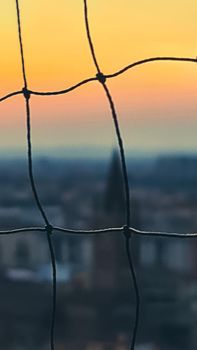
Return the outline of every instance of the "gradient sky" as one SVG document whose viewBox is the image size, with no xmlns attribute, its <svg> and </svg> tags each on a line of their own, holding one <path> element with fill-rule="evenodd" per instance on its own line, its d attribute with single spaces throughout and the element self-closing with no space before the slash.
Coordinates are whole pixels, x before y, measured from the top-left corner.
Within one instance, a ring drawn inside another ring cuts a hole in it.
<svg viewBox="0 0 197 350">
<path fill-rule="evenodd" d="M 127 150 L 197 150 L 197 64 L 191 63 L 155 62 L 136 68 L 108 81 L 120 118 L 120 123 Z M 151 0 L 132 1 L 128 0 L 89 0 L 89 14 L 91 31 L 99 63 L 104 73 L 111 73 L 136 60 L 154 56 L 181 56 L 193 58 L 197 56 L 197 0 Z M 57 1 L 47 0 L 20 0 L 22 29 L 28 84 L 30 89 L 41 91 L 61 90 L 81 80 L 95 75 L 95 70 L 90 54 L 85 31 L 82 0 L 61 0 Z M 65 96 L 31 98 L 33 137 L 35 148 L 44 149 L 73 146 L 109 146 L 114 144 L 114 130 L 107 101 L 99 83 L 92 82 Z M 0 96 L 23 87 L 17 29 L 15 0 L 0 0 L 0 40 L 1 44 L 0 67 Z M 23 97 L 17 96 L 0 104 L 0 143 L 2 149 L 25 148 L 25 113 Z"/>
</svg>

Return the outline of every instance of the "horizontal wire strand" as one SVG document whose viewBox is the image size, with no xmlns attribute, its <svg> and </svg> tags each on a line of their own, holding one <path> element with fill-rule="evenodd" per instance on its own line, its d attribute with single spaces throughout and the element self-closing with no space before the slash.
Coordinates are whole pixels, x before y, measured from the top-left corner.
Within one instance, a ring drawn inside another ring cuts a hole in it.
<svg viewBox="0 0 197 350">
<path fill-rule="evenodd" d="M 173 238 L 197 238 L 197 233 L 193 232 L 194 233 L 183 233 L 169 232 L 163 231 L 165 232 L 159 231 L 148 231 L 140 230 L 130 227 L 129 229 L 130 233 L 138 235 L 153 237 Z"/>
<path fill-rule="evenodd" d="M 42 227 L 28 227 L 26 228 L 20 228 L 8 230 L 0 230 L 0 235 L 6 235 L 17 234 L 27 232 L 46 232 L 46 229 Z"/>
<path fill-rule="evenodd" d="M 54 91 L 50 92 L 41 92 L 30 90 L 29 91 L 31 94 L 36 95 L 44 96 L 59 95 L 65 94 L 70 92 L 80 87 L 81 86 L 93 81 L 96 81 L 97 79 L 96 77 L 92 77 L 84 80 L 70 87 L 63 90 Z"/>
<path fill-rule="evenodd" d="M 9 99 L 9 98 L 23 93 L 21 89 L 20 91 L 16 91 L 8 94 L 0 98 L 0 102 L 2 102 L 7 99 Z"/>
<path fill-rule="evenodd" d="M 54 226 L 54 230 L 61 232 L 68 233 L 68 234 L 81 235 L 90 235 L 101 234 L 118 233 L 123 231 L 123 227 L 117 228 L 116 227 L 114 228 L 95 229 L 85 230 L 77 230 L 65 228 L 58 227 Z"/>
<path fill-rule="evenodd" d="M 184 62 L 197 63 L 197 58 L 178 57 L 164 56 L 162 57 L 156 57 L 146 58 L 142 60 L 134 62 L 115 72 L 111 74 L 106 74 L 103 76 L 107 79 L 110 79 L 116 77 L 133 68 L 137 66 L 142 65 L 156 61 L 177 61 Z M 30 90 L 29 88 L 28 92 L 33 95 L 43 96 L 60 95 L 68 93 L 80 87 L 81 86 L 93 81 L 97 81 L 99 79 L 96 77 L 93 77 L 86 79 L 65 89 L 61 90 L 44 92 L 45 91 L 38 91 Z M 22 92 L 24 91 L 20 90 L 15 92 L 10 93 L 6 96 L 0 97 L 0 102 L 1 102 L 13 96 L 24 93 Z"/>
<path fill-rule="evenodd" d="M 133 234 L 137 236 L 157 237 L 166 238 L 188 239 L 197 238 L 197 233 L 195 232 L 188 233 L 184 233 L 160 231 L 149 231 L 139 230 L 135 228 L 131 227 L 129 229 L 130 234 Z M 102 228 L 98 229 L 80 230 L 78 230 L 66 228 L 61 227 L 53 226 L 53 231 L 55 231 L 69 234 L 70 235 L 83 235 L 112 234 L 116 234 L 124 231 L 124 227 L 114 227 L 102 229 Z M 13 234 L 15 234 L 27 232 L 46 232 L 46 228 L 40 227 L 28 227 L 26 228 L 20 228 L 8 230 L 0 230 L 0 235 Z"/>
<path fill-rule="evenodd" d="M 116 77 L 121 74 L 122 74 L 128 70 L 133 68 L 139 65 L 144 65 L 142 64 L 150 63 L 156 61 L 177 61 L 184 62 L 197 63 L 197 58 L 178 57 L 167 56 L 163 56 L 161 57 L 156 57 L 146 58 L 142 60 L 140 60 L 130 64 L 116 72 L 111 74 L 106 75 L 106 78 L 111 78 Z"/>
</svg>

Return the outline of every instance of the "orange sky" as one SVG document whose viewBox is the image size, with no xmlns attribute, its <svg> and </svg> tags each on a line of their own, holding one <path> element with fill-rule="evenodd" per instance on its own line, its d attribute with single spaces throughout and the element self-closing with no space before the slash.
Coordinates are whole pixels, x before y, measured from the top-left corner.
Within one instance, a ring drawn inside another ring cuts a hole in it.
<svg viewBox="0 0 197 350">
<path fill-rule="evenodd" d="M 161 63 L 157 62 L 138 67 L 108 82 L 115 99 L 126 144 L 130 148 L 137 149 L 141 148 L 154 149 L 160 148 L 185 149 L 197 149 L 196 133 L 197 127 L 197 65 L 189 63 Z M 89 0 L 89 12 L 91 32 L 100 65 L 104 73 L 111 73 L 136 60 L 153 56 L 176 56 L 197 57 L 197 0 L 174 0 L 158 1 L 144 0 L 133 2 L 129 0 L 101 0 L 97 1 Z M 83 14 L 83 0 L 66 1 L 30 0 L 20 0 L 22 29 L 28 82 L 30 89 L 42 91 L 63 89 L 85 78 L 95 75 L 95 69 L 92 62 L 86 37 Z M 53 97 L 32 97 L 33 136 L 35 144 L 39 147 L 77 145 L 107 145 L 113 143 L 113 128 L 108 106 L 103 92 L 98 83 L 93 82 L 65 96 Z M 1 44 L 0 85 L 0 97 L 11 91 L 19 90 L 23 86 L 17 32 L 15 0 L 1 0 L 0 5 L 0 40 Z M 23 99 L 20 95 L 0 104 L 0 143 L 3 148 L 22 146 L 25 142 L 25 120 Z"/>
</svg>

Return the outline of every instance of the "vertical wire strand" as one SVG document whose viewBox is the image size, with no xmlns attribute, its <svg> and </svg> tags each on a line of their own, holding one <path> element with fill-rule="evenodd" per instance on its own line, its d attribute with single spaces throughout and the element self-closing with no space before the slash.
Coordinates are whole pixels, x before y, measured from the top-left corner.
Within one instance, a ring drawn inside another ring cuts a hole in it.
<svg viewBox="0 0 197 350">
<path fill-rule="evenodd" d="M 86 31 L 88 39 L 89 45 L 91 52 L 92 57 L 95 65 L 98 72 L 98 73 L 102 73 L 101 72 L 96 56 L 93 43 L 91 37 L 89 25 L 88 14 L 88 9 L 87 2 L 88 1 L 84 0 L 84 12 Z"/>
<path fill-rule="evenodd" d="M 46 225 L 45 227 L 46 229 L 47 240 L 49 248 L 51 261 L 53 282 L 52 285 L 52 289 L 53 291 L 52 296 L 53 300 L 52 305 L 52 314 L 51 318 L 50 335 L 50 344 L 51 350 L 54 350 L 55 346 L 54 345 L 54 335 L 55 327 L 56 305 L 56 292 L 57 286 L 56 288 L 57 283 L 56 272 L 56 263 L 54 251 L 51 236 L 53 228 L 50 224 L 49 221 L 41 204 L 38 196 L 34 180 L 33 169 L 32 155 L 31 134 L 31 124 L 30 111 L 29 100 L 30 99 L 26 98 L 26 103 L 27 125 L 27 133 L 28 155 L 28 160 L 29 176 L 33 193 L 34 195 L 35 200 L 44 220 Z"/>
<path fill-rule="evenodd" d="M 22 66 L 22 70 L 24 83 L 24 87 L 27 88 L 27 82 L 25 66 L 24 54 L 23 45 L 21 30 L 20 12 L 20 9 L 18 0 L 16 0 L 16 5 L 17 17 L 18 33 L 19 42 L 20 48 L 21 60 Z"/>
<path fill-rule="evenodd" d="M 98 79 L 101 83 L 103 87 L 107 97 L 110 107 L 112 113 L 112 117 L 114 122 L 114 125 L 118 142 L 119 150 L 120 154 L 121 164 L 124 181 L 125 200 L 126 204 L 126 223 L 129 228 L 130 224 L 130 206 L 129 185 L 127 171 L 123 141 L 121 135 L 120 128 L 116 111 L 114 102 L 113 101 L 111 94 L 107 85 L 105 82 L 106 81 L 105 77 L 101 72 L 96 56 L 95 51 L 90 32 L 89 22 L 88 15 L 88 9 L 87 0 L 83 0 L 84 2 L 84 10 L 85 24 L 87 37 L 92 57 L 98 74 L 97 75 Z"/>
<path fill-rule="evenodd" d="M 138 284 L 135 270 L 131 254 L 129 242 L 131 237 L 131 233 L 129 232 L 130 220 L 130 207 L 129 190 L 128 175 L 126 166 L 126 162 L 124 152 L 124 148 L 122 140 L 115 107 L 112 97 L 106 84 L 103 82 L 103 86 L 109 101 L 110 106 L 115 126 L 120 151 L 122 167 L 124 184 L 126 197 L 126 221 L 127 223 L 123 230 L 126 249 L 127 258 L 132 279 L 134 288 L 136 301 L 135 314 L 135 318 L 133 332 L 130 344 L 130 350 L 134 350 L 135 346 L 138 327 L 139 321 L 140 299 Z"/>
<path fill-rule="evenodd" d="M 129 265 L 130 269 L 131 276 L 133 280 L 134 284 L 134 288 L 136 297 L 135 319 L 134 325 L 133 332 L 130 343 L 130 350 L 134 350 L 135 348 L 137 333 L 139 324 L 139 320 L 140 302 L 140 296 L 139 289 L 138 285 L 135 271 L 134 266 L 132 259 L 132 256 L 130 250 L 130 238 L 128 235 L 125 239 L 125 243 L 128 260 Z"/>
<path fill-rule="evenodd" d="M 54 343 L 54 331 L 55 327 L 56 305 L 56 264 L 54 251 L 51 236 L 53 228 L 50 224 L 46 214 L 41 204 L 36 187 L 34 179 L 33 168 L 32 155 L 31 132 L 31 122 L 30 105 L 29 100 L 31 95 L 30 94 L 27 87 L 27 82 L 25 64 L 23 45 L 21 26 L 20 13 L 19 1 L 17 0 L 16 1 L 17 22 L 18 26 L 18 34 L 20 49 L 22 69 L 23 79 L 24 83 L 23 94 L 25 99 L 26 109 L 26 116 L 27 138 L 27 145 L 28 165 L 29 177 L 30 183 L 36 204 L 42 216 L 46 226 L 45 226 L 50 254 L 52 270 L 52 310 L 50 332 L 50 346 L 51 350 L 55 350 Z"/>
<path fill-rule="evenodd" d="M 121 161 L 123 176 L 123 180 L 125 193 L 126 213 L 126 224 L 124 232 L 125 241 L 127 257 L 134 287 L 136 302 L 135 316 L 134 327 L 131 340 L 130 346 L 130 350 L 134 350 L 135 346 L 138 327 L 139 319 L 140 300 L 139 291 L 135 270 L 131 255 L 130 247 L 129 242 L 131 236 L 129 231 L 130 221 L 130 203 L 129 186 L 128 175 L 125 156 L 123 141 L 121 135 L 118 119 L 114 102 L 113 101 L 112 96 L 108 87 L 106 83 L 106 78 L 101 72 L 96 56 L 91 36 L 89 24 L 88 13 L 88 9 L 87 0 L 83 0 L 84 4 L 84 12 L 86 32 L 89 45 L 91 53 L 95 66 L 97 70 L 97 77 L 103 87 L 107 97 L 110 107 L 114 124 L 115 129 L 118 142 Z"/>
<path fill-rule="evenodd" d="M 129 185 L 128 176 L 126 164 L 123 142 L 118 121 L 118 119 L 116 111 L 115 104 L 112 98 L 112 96 L 109 90 L 109 89 L 105 83 L 102 83 L 103 87 L 107 97 L 110 107 L 112 116 L 114 123 L 115 130 L 118 142 L 120 155 L 122 170 L 125 195 L 126 213 L 126 224 L 128 228 L 130 225 L 130 204 Z"/>
<path fill-rule="evenodd" d="M 57 300 L 56 295 L 57 297 L 57 286 L 56 267 L 56 263 L 53 245 L 52 243 L 51 236 L 52 230 L 50 233 L 50 230 L 47 230 L 47 239 L 50 252 L 51 261 L 52 267 L 52 275 L 53 279 L 52 288 L 52 312 L 51 317 L 50 336 L 50 346 L 51 350 L 55 350 L 55 343 L 54 339 L 55 327 L 56 309 Z"/>
<path fill-rule="evenodd" d="M 28 163 L 29 177 L 31 186 L 35 201 L 40 212 L 47 227 L 51 225 L 50 224 L 46 214 L 41 204 L 37 191 L 34 179 L 33 168 L 32 155 L 32 151 L 31 132 L 31 121 L 30 108 L 29 99 L 27 98 L 25 98 L 26 104 L 26 114 L 27 118 L 26 122 L 27 128 L 27 145 Z"/>
</svg>

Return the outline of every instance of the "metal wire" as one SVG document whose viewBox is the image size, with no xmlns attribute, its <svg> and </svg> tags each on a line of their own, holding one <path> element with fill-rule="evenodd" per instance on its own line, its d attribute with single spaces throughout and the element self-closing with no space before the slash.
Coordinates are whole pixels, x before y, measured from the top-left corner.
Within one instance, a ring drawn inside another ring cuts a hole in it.
<svg viewBox="0 0 197 350">
<path fill-rule="evenodd" d="M 23 47 L 22 37 L 21 30 L 20 13 L 19 3 L 18 0 L 16 0 L 16 5 L 17 17 L 18 33 L 20 49 L 21 58 L 22 70 L 24 83 L 24 87 L 27 88 L 27 82 L 25 66 L 24 56 Z"/>
<path fill-rule="evenodd" d="M 195 58 L 179 57 L 165 56 L 167 57 L 164 56 L 160 57 L 156 57 L 148 58 L 138 61 L 135 62 L 128 65 L 122 69 L 112 74 L 106 75 L 107 78 L 117 77 L 117 76 L 122 74 L 128 70 L 135 67 L 139 65 L 144 65 L 142 64 L 150 63 L 156 61 L 174 61 L 179 62 L 177 61 L 184 62 L 188 62 L 197 63 L 197 57 Z"/>
<path fill-rule="evenodd" d="M 24 83 L 24 87 L 22 91 L 24 96 L 26 109 L 26 115 L 27 137 L 27 142 L 28 164 L 29 178 L 35 202 L 42 217 L 45 223 L 45 229 L 50 253 L 52 269 L 52 283 L 53 295 L 52 312 L 50 332 L 50 344 L 51 350 L 54 350 L 54 330 L 56 310 L 56 264 L 53 246 L 51 236 L 53 228 L 48 219 L 44 209 L 39 198 L 34 179 L 32 157 L 31 132 L 31 127 L 30 104 L 30 98 L 31 96 L 27 86 L 27 81 L 24 56 L 23 43 L 21 29 L 20 10 L 19 6 L 19 2 L 20 1 L 16 0 L 17 23 L 18 25 L 18 34 L 20 49 L 23 78 Z"/>
<path fill-rule="evenodd" d="M 19 94 L 22 94 L 22 90 L 20 91 L 18 91 L 10 93 L 5 96 L 0 98 L 0 102 L 1 102 L 13 96 L 15 96 Z"/>
<path fill-rule="evenodd" d="M 88 13 L 88 7 L 87 0 L 84 0 L 84 12 L 86 31 L 88 41 L 93 61 L 97 70 L 97 76 L 99 81 L 103 87 L 111 110 L 112 117 L 114 124 L 116 135 L 118 143 L 121 163 L 122 168 L 123 180 L 125 195 L 126 217 L 125 219 L 126 223 L 125 229 L 123 232 L 126 245 L 126 252 L 134 288 L 136 299 L 136 308 L 134 325 L 134 329 L 132 335 L 130 349 L 134 350 L 136 339 L 138 325 L 139 315 L 140 301 L 139 290 L 135 270 L 131 256 L 131 253 L 129 243 L 130 234 L 128 231 L 130 224 L 130 201 L 129 186 L 127 169 L 123 142 L 120 129 L 118 118 L 114 102 L 112 96 L 108 87 L 106 83 L 106 77 L 101 72 L 96 56 L 95 51 L 90 32 Z"/>
<path fill-rule="evenodd" d="M 124 181 L 125 198 L 126 202 L 126 219 L 127 227 L 131 226 L 130 225 L 130 208 L 129 191 L 129 187 L 127 171 L 126 164 L 124 148 L 118 120 L 117 114 L 114 102 L 112 98 L 112 96 L 108 87 L 106 83 L 106 77 L 101 72 L 96 56 L 93 43 L 91 37 L 89 25 L 87 0 L 84 0 L 84 15 L 85 19 L 86 31 L 87 36 L 92 57 L 95 64 L 95 66 L 97 70 L 97 75 L 96 75 L 98 79 L 102 85 L 107 97 L 111 111 L 112 116 L 113 120 L 119 148 L 121 162 Z"/>
<path fill-rule="evenodd" d="M 136 276 L 136 272 L 135 271 L 131 253 L 130 248 L 130 239 L 131 237 L 129 232 L 125 232 L 125 243 L 127 256 L 130 270 L 131 277 L 133 281 L 134 285 L 136 299 L 135 312 L 135 320 L 134 324 L 133 331 L 130 344 L 130 350 L 134 350 L 136 341 L 138 326 L 139 322 L 140 302 L 140 296 L 139 289 Z M 127 226 L 126 229 L 127 231 Z"/>
<path fill-rule="evenodd" d="M 156 61 L 180 61 L 184 62 L 197 63 L 197 58 L 163 56 L 161 57 L 154 57 L 148 58 L 134 62 L 111 74 L 103 74 L 101 70 L 96 56 L 94 47 L 90 32 L 88 14 L 88 7 L 87 0 L 83 0 L 84 6 L 84 17 L 87 37 L 93 61 L 97 71 L 96 77 L 91 77 L 77 83 L 72 86 L 62 90 L 43 92 L 35 91 L 28 89 L 27 78 L 25 64 L 21 24 L 19 0 L 15 0 L 16 4 L 16 8 L 18 32 L 21 60 L 22 72 L 24 85 L 23 89 L 9 93 L 0 98 L 0 103 L 16 95 L 23 94 L 25 100 L 26 114 L 27 140 L 27 151 L 28 163 L 29 179 L 35 202 L 46 226 L 42 227 L 35 227 L 19 228 L 8 230 L 1 230 L 0 235 L 15 234 L 26 232 L 37 232 L 46 233 L 51 258 L 53 287 L 53 297 L 50 333 L 50 346 L 51 350 L 55 350 L 54 341 L 55 315 L 56 313 L 56 264 L 54 251 L 51 236 L 55 231 L 67 234 L 84 235 L 92 235 L 114 233 L 123 233 L 125 238 L 125 247 L 131 276 L 133 281 L 136 298 L 136 306 L 134 327 L 130 345 L 130 350 L 134 350 L 136 341 L 137 331 L 139 320 L 139 309 L 140 303 L 139 290 L 138 286 L 130 248 L 130 239 L 133 234 L 138 235 L 151 237 L 174 238 L 197 238 L 197 233 L 176 233 L 170 232 L 148 231 L 139 230 L 130 226 L 130 205 L 129 186 L 124 147 L 119 124 L 118 117 L 113 99 L 110 91 L 106 83 L 106 79 L 110 79 L 116 77 L 137 66 Z M 32 152 L 31 129 L 31 123 L 30 100 L 31 95 L 38 95 L 45 96 L 66 94 L 93 81 L 100 81 L 108 101 L 114 125 L 119 148 L 123 177 L 126 210 L 125 213 L 125 219 L 126 225 L 122 227 L 111 228 L 92 230 L 76 230 L 52 226 L 49 221 L 46 213 L 41 203 L 38 193 L 34 178 Z"/>
<path fill-rule="evenodd" d="M 164 56 L 160 57 L 153 57 L 142 60 L 136 61 L 111 74 L 106 74 L 103 76 L 107 79 L 110 79 L 122 74 L 128 70 L 134 68 L 139 65 L 144 65 L 142 64 L 150 63 L 156 61 L 167 61 L 184 62 L 197 63 L 197 58 L 179 57 Z M 88 78 L 80 82 L 62 90 L 50 91 L 37 91 L 29 89 L 28 90 L 31 95 L 47 96 L 56 95 L 60 95 L 68 93 L 74 90 L 83 85 L 85 85 L 90 82 L 99 80 L 98 76 L 94 77 Z M 15 92 L 10 93 L 7 95 L 0 98 L 0 102 L 1 102 L 13 96 L 24 93 L 22 92 L 24 91 L 20 90 Z"/>
<path fill-rule="evenodd" d="M 137 236 L 142 236 L 160 238 L 158 237 L 165 238 L 179 238 L 186 239 L 197 238 L 197 233 L 193 232 L 194 233 L 177 233 L 173 232 L 151 231 L 144 231 L 136 229 L 136 228 L 131 227 L 129 228 L 129 232 L 130 234 L 134 234 Z M 124 227 L 112 228 L 88 230 L 76 230 L 72 229 L 53 226 L 53 232 L 57 231 L 62 233 L 74 235 L 91 235 L 112 234 L 116 234 L 124 231 Z M 27 228 L 22 228 L 7 230 L 0 230 L 0 235 L 6 235 L 27 232 L 46 232 L 46 228 L 40 227 L 25 227 Z"/>
</svg>

